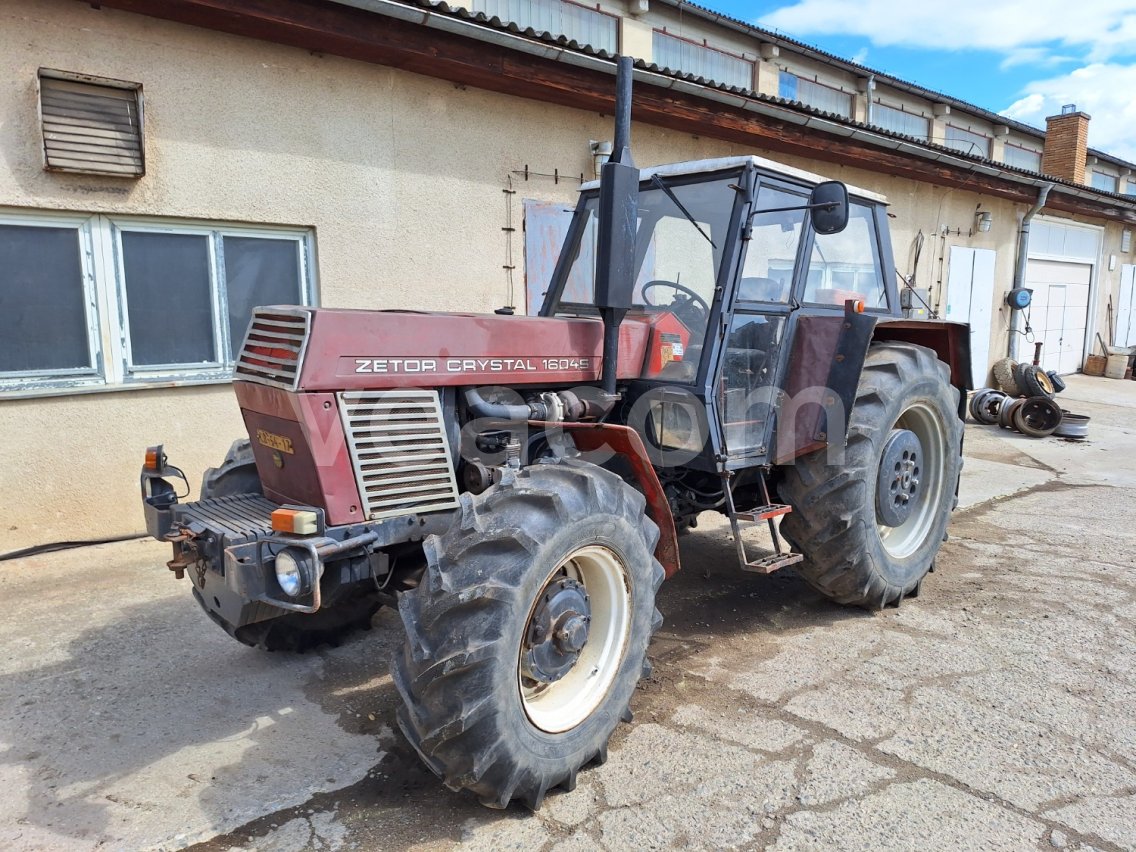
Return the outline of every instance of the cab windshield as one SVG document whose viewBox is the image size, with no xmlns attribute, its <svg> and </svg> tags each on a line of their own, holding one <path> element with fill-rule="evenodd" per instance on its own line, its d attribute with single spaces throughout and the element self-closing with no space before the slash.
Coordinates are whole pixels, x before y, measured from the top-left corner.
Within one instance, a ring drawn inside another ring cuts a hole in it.
<svg viewBox="0 0 1136 852">
<path fill-rule="evenodd" d="M 635 262 L 636 280 L 633 292 L 633 309 L 651 313 L 670 312 L 690 334 L 686 350 L 693 355 L 702 348 L 716 284 L 725 252 L 729 222 L 737 194 L 731 186 L 739 179 L 735 174 L 717 180 L 683 184 L 678 182 L 681 178 L 662 178 L 674 199 L 659 185 L 647 184 L 640 190 Z M 594 314 L 594 292 L 596 249 L 598 235 L 597 196 L 586 200 L 583 212 L 585 220 L 577 241 L 565 249 L 571 261 L 561 290 L 549 314 L 555 315 Z"/>
</svg>

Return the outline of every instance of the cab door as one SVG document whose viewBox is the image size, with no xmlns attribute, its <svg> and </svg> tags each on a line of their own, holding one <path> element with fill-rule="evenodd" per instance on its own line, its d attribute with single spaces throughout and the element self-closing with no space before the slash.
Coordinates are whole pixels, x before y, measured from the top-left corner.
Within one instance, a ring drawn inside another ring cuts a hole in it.
<svg viewBox="0 0 1136 852">
<path fill-rule="evenodd" d="M 742 467 L 763 462 L 768 452 L 781 392 L 779 380 L 793 329 L 794 285 L 803 251 L 802 242 L 807 210 L 782 210 L 808 204 L 808 193 L 803 189 L 763 181 L 757 199 L 734 293 L 732 314 L 727 314 L 716 386 L 716 399 L 729 467 Z"/>
</svg>

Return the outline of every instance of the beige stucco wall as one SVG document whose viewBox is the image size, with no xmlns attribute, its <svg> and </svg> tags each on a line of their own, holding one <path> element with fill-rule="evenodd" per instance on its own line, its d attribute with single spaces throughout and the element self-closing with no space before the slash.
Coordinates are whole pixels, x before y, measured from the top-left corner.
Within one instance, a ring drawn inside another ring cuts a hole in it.
<svg viewBox="0 0 1136 852">
<path fill-rule="evenodd" d="M 514 304 L 523 305 L 523 241 L 518 230 L 511 259 L 505 252 L 506 203 L 519 228 L 524 198 L 571 201 L 577 182 L 534 177 L 527 182 L 515 172 L 592 176 L 588 139 L 610 139 L 610 118 L 462 87 L 392 69 L 323 56 L 62 0 L 10 0 L 0 8 L 0 50 L 7 72 L 0 81 L 0 206 L 300 225 L 316 229 L 321 304 L 330 306 L 488 310 L 510 301 L 503 264 L 516 264 Z M 144 446 L 161 441 L 197 487 L 203 467 L 217 463 L 243 427 L 228 385 L 151 389 L 0 401 L 0 502 L 6 519 L 0 529 L 0 551 L 51 540 L 120 534 L 141 528 L 136 476 Z M 147 175 L 136 181 L 50 174 L 41 170 L 34 80 L 40 66 L 142 82 L 145 86 Z M 997 299 L 1010 286 L 1019 206 L 882 175 L 792 157 L 782 160 L 886 193 L 893 202 L 893 240 L 898 267 L 908 273 L 912 241 L 921 229 L 927 239 L 917 275 L 923 287 L 947 281 L 938 250 L 957 244 L 997 249 Z M 764 152 L 636 124 L 633 133 L 636 161 L 642 164 L 744 153 Z M 978 202 L 995 213 L 995 228 L 989 233 L 967 237 Z M 1005 350 L 1005 333 L 990 351 Z M 505 195 L 510 179 L 517 195 Z"/>
</svg>

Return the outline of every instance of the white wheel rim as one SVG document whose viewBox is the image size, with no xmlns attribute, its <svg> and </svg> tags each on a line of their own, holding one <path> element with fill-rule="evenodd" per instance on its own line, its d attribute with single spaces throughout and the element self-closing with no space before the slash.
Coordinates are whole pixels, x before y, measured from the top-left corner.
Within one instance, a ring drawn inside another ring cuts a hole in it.
<svg viewBox="0 0 1136 852">
<path fill-rule="evenodd" d="M 559 680 L 552 683 L 536 683 L 523 677 L 520 657 L 525 650 L 522 640 L 517 666 L 519 689 L 525 713 L 535 727 L 549 733 L 561 733 L 576 727 L 591 715 L 604 699 L 614 681 L 624 654 L 630 630 L 630 591 L 625 566 L 612 550 L 601 545 L 590 545 L 575 551 L 549 574 L 526 621 L 526 629 L 545 587 L 564 574 L 582 584 L 589 598 L 591 619 L 587 641 L 573 667 Z"/>
<path fill-rule="evenodd" d="M 906 409 L 892 428 L 911 430 L 918 438 L 922 448 L 923 464 L 920 476 L 926 486 L 919 491 L 916 506 L 904 523 L 894 527 L 878 524 L 879 535 L 884 548 L 895 559 L 906 558 L 919 549 L 935 524 L 943 494 L 947 438 L 939 417 L 930 407 L 921 402 Z"/>
</svg>

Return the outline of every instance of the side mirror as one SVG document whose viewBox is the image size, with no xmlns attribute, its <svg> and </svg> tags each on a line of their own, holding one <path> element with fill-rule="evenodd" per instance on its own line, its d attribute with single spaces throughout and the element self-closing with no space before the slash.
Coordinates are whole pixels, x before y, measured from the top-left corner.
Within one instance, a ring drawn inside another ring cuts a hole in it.
<svg viewBox="0 0 1136 852">
<path fill-rule="evenodd" d="M 809 203 L 813 228 L 818 235 L 829 235 L 839 233 L 845 229 L 849 220 L 849 203 L 846 185 L 838 181 L 829 181 L 817 185 L 812 191 Z"/>
</svg>

